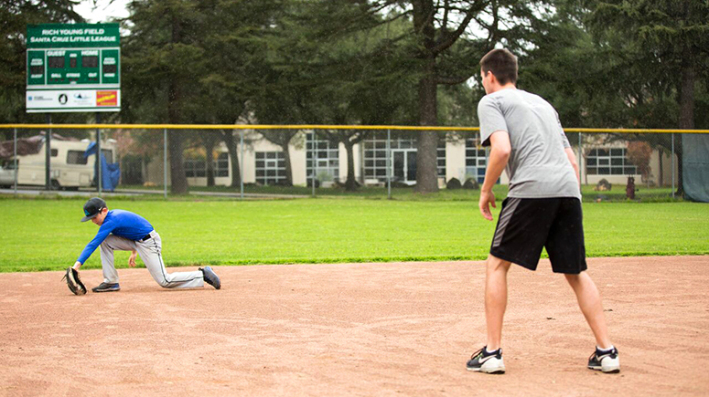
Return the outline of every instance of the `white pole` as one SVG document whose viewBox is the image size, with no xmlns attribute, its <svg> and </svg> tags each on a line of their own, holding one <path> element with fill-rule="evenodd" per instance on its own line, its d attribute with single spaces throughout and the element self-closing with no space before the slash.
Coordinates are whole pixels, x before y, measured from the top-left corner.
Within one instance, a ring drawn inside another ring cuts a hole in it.
<svg viewBox="0 0 709 397">
<path fill-rule="evenodd" d="M 387 131 L 386 155 L 387 157 L 386 161 L 387 173 L 386 172 L 387 177 L 387 181 L 388 199 L 392 199 L 391 192 L 391 148 L 390 141 L 391 139 L 390 134 L 391 130 L 389 128 Z"/>
<path fill-rule="evenodd" d="M 102 191 L 102 167 L 101 154 L 102 156 L 101 149 L 101 132 L 98 127 L 96 130 L 96 143 L 97 153 L 96 157 L 98 162 L 97 173 L 97 186 L 98 196 L 101 197 Z M 96 111 L 96 123 L 99 124 L 100 122 L 100 113 Z"/>
<path fill-rule="evenodd" d="M 167 130 L 165 127 L 164 132 L 164 138 L 163 136 L 164 142 L 164 178 L 163 182 L 164 186 L 164 197 L 166 200 L 168 196 L 167 187 L 167 159 L 168 143 L 168 139 Z"/>
<path fill-rule="evenodd" d="M 674 138 L 675 136 L 673 132 L 672 134 L 671 148 L 672 172 L 672 197 L 674 200 L 675 196 L 675 157 L 674 142 L 675 142 Z"/>
<path fill-rule="evenodd" d="M 14 165 L 14 190 L 15 196 L 17 193 L 18 171 L 17 158 L 17 128 L 14 128 L 14 145 L 13 149 Z"/>
<path fill-rule="evenodd" d="M 240 164 L 241 162 L 240 171 L 240 197 L 242 201 L 244 198 L 244 163 L 245 165 L 244 156 L 244 131 L 242 128 L 240 131 Z"/>
<path fill-rule="evenodd" d="M 312 168 L 313 172 L 312 177 L 312 196 L 315 197 L 316 195 L 315 184 L 316 186 L 317 166 L 317 153 L 318 153 L 316 145 L 317 145 L 315 131 L 313 131 L 312 134 L 312 150 L 313 148 L 312 155 L 313 159 L 312 164 Z"/>
<path fill-rule="evenodd" d="M 582 150 L 582 134 L 580 131 L 578 134 L 578 157 L 577 162 L 579 166 L 579 181 L 580 183 L 583 179 L 582 180 L 583 169 L 585 166 L 582 155 L 583 151 Z"/>
</svg>

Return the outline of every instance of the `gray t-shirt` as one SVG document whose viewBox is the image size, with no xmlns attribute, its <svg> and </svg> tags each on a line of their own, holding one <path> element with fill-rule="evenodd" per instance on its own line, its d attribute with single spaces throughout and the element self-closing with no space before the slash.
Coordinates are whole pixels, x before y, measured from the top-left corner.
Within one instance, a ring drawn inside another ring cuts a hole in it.
<svg viewBox="0 0 709 397">
<path fill-rule="evenodd" d="M 509 197 L 528 198 L 561 197 L 571 197 L 582 198 L 574 169 L 563 149 L 571 147 L 564 133 L 555 109 L 541 97 L 519 89 L 504 89 L 483 97 L 478 104 L 478 117 L 480 121 L 481 140 L 484 146 L 490 146 L 489 138 L 495 132 L 504 130 L 508 133 L 511 145 L 511 153 L 506 169 L 510 180 Z"/>
</svg>

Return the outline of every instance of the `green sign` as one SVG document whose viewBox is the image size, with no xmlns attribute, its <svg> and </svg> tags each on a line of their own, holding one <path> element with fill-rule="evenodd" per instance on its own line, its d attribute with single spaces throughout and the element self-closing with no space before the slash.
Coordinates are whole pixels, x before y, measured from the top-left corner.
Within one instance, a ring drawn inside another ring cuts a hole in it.
<svg viewBox="0 0 709 397">
<path fill-rule="evenodd" d="M 95 48 L 102 47 L 111 47 L 118 48 L 120 45 L 119 26 L 116 22 L 111 24 L 53 24 L 27 25 L 27 48 L 66 48 L 89 47 Z"/>
<path fill-rule="evenodd" d="M 119 25 L 115 23 L 109 24 L 47 24 L 27 26 L 27 112 L 101 111 L 120 111 L 120 42 Z"/>
</svg>

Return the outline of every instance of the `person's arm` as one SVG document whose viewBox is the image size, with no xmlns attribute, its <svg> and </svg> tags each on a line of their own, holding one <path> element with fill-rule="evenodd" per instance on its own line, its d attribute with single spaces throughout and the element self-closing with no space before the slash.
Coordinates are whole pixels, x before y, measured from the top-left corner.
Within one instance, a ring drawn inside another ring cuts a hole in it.
<svg viewBox="0 0 709 397">
<path fill-rule="evenodd" d="M 85 262 L 102 242 L 106 239 L 113 229 L 113 227 L 108 222 L 104 222 L 96 235 L 86 246 L 75 263 L 73 267 L 78 270 Z"/>
<path fill-rule="evenodd" d="M 581 183 L 580 179 L 579 166 L 576 157 L 572 149 L 570 148 L 565 148 L 565 152 L 574 170 L 575 174 L 576 177 L 579 183 L 580 186 Z"/>
<path fill-rule="evenodd" d="M 490 209 L 490 205 L 496 209 L 495 197 L 492 191 L 495 183 L 500 177 L 508 162 L 511 151 L 511 146 L 508 133 L 501 130 L 493 132 L 489 139 L 491 149 L 488 161 L 485 177 L 481 191 L 479 203 L 479 208 L 483 217 L 488 220 L 492 221 L 493 219 Z"/>
</svg>

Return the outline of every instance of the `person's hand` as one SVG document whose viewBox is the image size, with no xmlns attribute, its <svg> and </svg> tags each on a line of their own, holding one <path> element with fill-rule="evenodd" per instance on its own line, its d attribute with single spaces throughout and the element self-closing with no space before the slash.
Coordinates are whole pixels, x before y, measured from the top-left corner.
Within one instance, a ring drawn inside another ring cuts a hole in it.
<svg viewBox="0 0 709 397">
<path fill-rule="evenodd" d="M 137 252 L 133 250 L 129 258 L 128 263 L 130 267 L 135 267 L 136 265 L 136 260 Z"/>
<path fill-rule="evenodd" d="M 73 266 L 74 269 L 78 271 L 82 265 L 78 260 Z"/>
<path fill-rule="evenodd" d="M 496 208 L 495 198 L 494 194 L 491 190 L 489 191 L 481 191 L 479 203 L 479 208 L 482 215 L 486 220 L 492 221 L 493 219 L 489 206 L 492 205 L 493 208 Z"/>
</svg>

